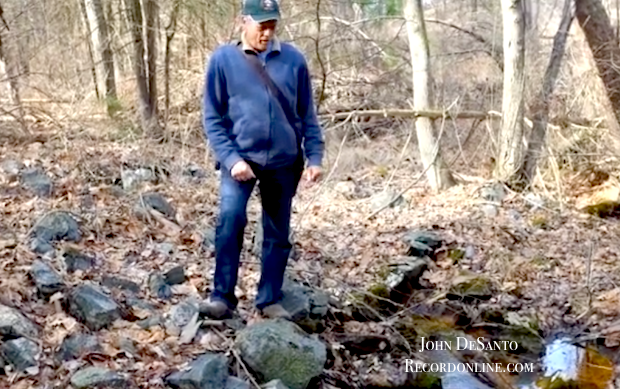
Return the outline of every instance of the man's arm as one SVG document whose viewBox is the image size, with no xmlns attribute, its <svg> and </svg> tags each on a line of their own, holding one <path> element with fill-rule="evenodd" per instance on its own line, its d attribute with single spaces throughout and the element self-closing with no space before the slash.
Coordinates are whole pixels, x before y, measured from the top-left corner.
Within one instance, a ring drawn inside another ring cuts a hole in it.
<svg viewBox="0 0 620 389">
<path fill-rule="evenodd" d="M 306 156 L 308 160 L 308 166 L 321 166 L 324 149 L 324 142 L 322 132 L 317 118 L 313 96 L 311 80 L 307 63 L 304 59 L 299 71 L 299 96 L 297 104 L 297 111 L 302 121 L 302 132 L 304 139 L 304 147 Z"/>
<path fill-rule="evenodd" d="M 230 171 L 236 163 L 243 160 L 238 153 L 236 148 L 229 136 L 229 123 L 226 118 L 228 107 L 228 99 L 225 76 L 219 62 L 219 58 L 216 52 L 211 59 L 206 71 L 205 82 L 205 88 L 203 100 L 203 127 L 218 160 L 222 163 L 224 167 Z"/>
</svg>

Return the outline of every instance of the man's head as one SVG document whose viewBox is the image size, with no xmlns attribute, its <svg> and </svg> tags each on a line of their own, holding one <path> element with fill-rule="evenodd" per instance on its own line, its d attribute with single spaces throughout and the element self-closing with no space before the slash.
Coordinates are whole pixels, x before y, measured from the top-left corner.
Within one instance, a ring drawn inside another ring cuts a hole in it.
<svg viewBox="0 0 620 389">
<path fill-rule="evenodd" d="M 263 51 L 267 49 L 269 42 L 274 36 L 277 23 L 280 18 L 279 6 L 276 0 L 244 0 L 242 13 L 243 17 L 242 24 L 246 43 L 252 47 L 255 51 Z"/>
</svg>

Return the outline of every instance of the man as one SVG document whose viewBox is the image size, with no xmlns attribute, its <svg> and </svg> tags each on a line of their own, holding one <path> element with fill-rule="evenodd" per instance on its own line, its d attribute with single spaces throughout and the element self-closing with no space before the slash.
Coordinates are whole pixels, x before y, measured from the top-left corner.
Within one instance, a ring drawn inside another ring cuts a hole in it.
<svg viewBox="0 0 620 389">
<path fill-rule="evenodd" d="M 263 211 L 262 218 L 264 235 L 262 250 L 262 270 L 255 304 L 264 317 L 291 318 L 279 303 L 285 269 L 292 245 L 289 241 L 291 206 L 300 178 L 312 183 L 320 178 L 324 144 L 312 97 L 312 89 L 308 67 L 303 54 L 290 44 L 281 42 L 274 36 L 280 16 L 279 6 L 275 0 L 245 0 L 241 17 L 242 37 L 240 42 L 220 46 L 212 55 L 207 68 L 204 99 L 204 128 L 216 156 L 221 173 L 220 196 L 220 213 L 216 229 L 216 265 L 213 290 L 209 299 L 201 305 L 201 311 L 214 318 L 230 317 L 238 302 L 234 292 L 237 281 L 239 262 L 244 230 L 247 223 L 246 207 L 254 186 L 258 183 Z"/>
</svg>

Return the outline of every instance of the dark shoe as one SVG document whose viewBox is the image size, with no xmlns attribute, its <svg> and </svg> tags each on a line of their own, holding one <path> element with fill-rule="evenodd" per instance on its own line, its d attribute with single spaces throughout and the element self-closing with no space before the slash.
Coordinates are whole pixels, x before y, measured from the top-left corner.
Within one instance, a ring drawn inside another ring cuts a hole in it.
<svg viewBox="0 0 620 389">
<path fill-rule="evenodd" d="M 290 313 L 283 308 L 280 304 L 272 304 L 262 309 L 262 316 L 271 319 L 275 319 L 280 318 L 288 320 L 292 320 Z"/>
<path fill-rule="evenodd" d="M 211 318 L 219 320 L 228 318 L 232 317 L 232 311 L 227 304 L 222 301 L 218 300 L 213 300 L 209 299 L 200 303 L 199 308 L 199 312 Z"/>
</svg>

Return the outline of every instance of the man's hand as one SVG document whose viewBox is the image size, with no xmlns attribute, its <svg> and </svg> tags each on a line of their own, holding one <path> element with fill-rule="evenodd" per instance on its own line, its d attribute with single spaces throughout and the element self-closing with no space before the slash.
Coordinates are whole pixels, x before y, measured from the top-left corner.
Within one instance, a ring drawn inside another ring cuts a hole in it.
<svg viewBox="0 0 620 389">
<path fill-rule="evenodd" d="M 322 171 L 321 167 L 317 166 L 311 166 L 307 167 L 303 174 L 303 177 L 306 182 L 314 182 L 318 181 L 321 177 L 322 175 Z"/>
<path fill-rule="evenodd" d="M 232 167 L 231 171 L 231 175 L 235 180 L 240 181 L 247 181 L 256 178 L 250 166 L 247 162 L 243 161 L 239 161 Z"/>
</svg>

